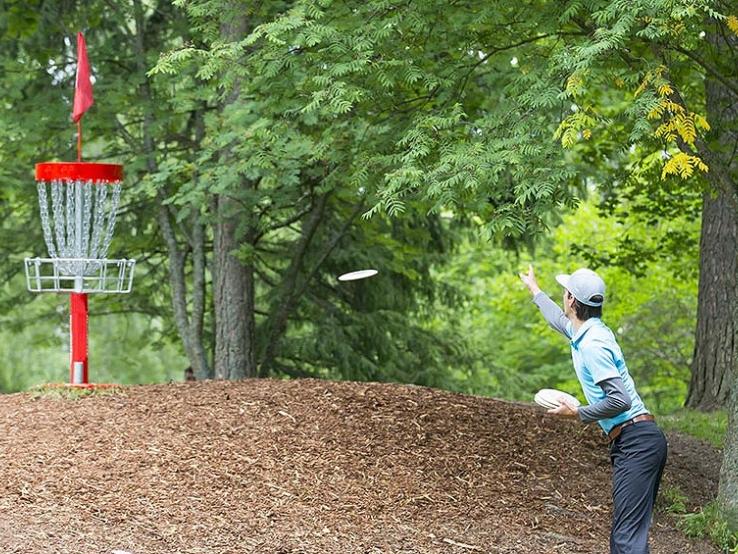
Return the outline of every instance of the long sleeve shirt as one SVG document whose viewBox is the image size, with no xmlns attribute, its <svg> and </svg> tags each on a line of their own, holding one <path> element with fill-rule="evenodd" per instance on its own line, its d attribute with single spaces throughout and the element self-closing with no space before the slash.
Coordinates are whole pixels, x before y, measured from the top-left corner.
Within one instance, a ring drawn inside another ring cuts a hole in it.
<svg viewBox="0 0 738 554">
<path fill-rule="evenodd" d="M 612 363 L 614 371 L 606 371 L 597 376 L 602 378 L 592 378 L 601 391 L 601 394 L 597 395 L 596 401 L 579 409 L 579 417 L 584 422 L 599 422 L 607 433 L 611 425 L 603 425 L 603 421 L 609 422 L 630 411 L 634 406 L 622 375 L 617 370 L 616 365 Z M 534 296 L 533 301 L 539 309 L 551 328 L 564 335 L 567 339 L 572 340 L 572 325 L 559 306 L 554 302 L 543 292 L 539 292 Z M 572 348 L 577 349 L 576 344 L 572 341 Z M 577 374 L 582 382 L 582 376 L 578 370 Z M 585 384 L 581 384 L 586 393 Z M 628 375 L 629 382 L 633 382 Z"/>
</svg>

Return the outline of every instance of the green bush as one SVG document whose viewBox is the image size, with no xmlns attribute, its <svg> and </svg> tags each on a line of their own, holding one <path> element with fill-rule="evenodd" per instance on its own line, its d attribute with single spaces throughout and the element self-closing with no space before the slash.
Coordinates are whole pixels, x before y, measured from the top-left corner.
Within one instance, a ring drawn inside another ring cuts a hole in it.
<svg viewBox="0 0 738 554">
<path fill-rule="evenodd" d="M 698 512 L 684 515 L 679 523 L 679 527 L 689 536 L 695 538 L 707 538 L 714 542 L 718 547 L 731 554 L 738 554 L 738 533 L 731 532 L 728 527 L 727 523 L 721 515 L 716 502 L 712 502 Z"/>
</svg>

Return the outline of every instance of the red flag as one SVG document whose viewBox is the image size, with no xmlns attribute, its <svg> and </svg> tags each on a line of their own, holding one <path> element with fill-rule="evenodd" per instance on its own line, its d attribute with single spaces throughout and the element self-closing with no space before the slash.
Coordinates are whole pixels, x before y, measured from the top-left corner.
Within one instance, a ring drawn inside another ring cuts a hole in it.
<svg viewBox="0 0 738 554">
<path fill-rule="evenodd" d="M 92 85 L 90 79 L 90 68 L 87 53 L 85 40 L 83 35 L 80 31 L 77 36 L 77 54 L 78 60 L 76 78 L 75 91 L 72 120 L 77 123 L 94 102 L 93 97 Z"/>
</svg>

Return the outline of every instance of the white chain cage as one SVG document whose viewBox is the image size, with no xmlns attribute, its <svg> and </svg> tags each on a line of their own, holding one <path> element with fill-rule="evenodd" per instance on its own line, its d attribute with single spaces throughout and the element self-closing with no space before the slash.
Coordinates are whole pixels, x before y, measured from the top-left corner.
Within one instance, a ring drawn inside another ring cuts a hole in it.
<svg viewBox="0 0 738 554">
<path fill-rule="evenodd" d="M 25 258 L 25 270 L 28 290 L 32 292 L 119 293 L 129 293 L 132 288 L 135 260 L 129 259 L 107 259 L 106 256 L 113 236 L 121 189 L 121 182 L 112 183 L 105 181 L 56 179 L 37 181 L 38 196 L 42 228 L 49 257 Z"/>
</svg>

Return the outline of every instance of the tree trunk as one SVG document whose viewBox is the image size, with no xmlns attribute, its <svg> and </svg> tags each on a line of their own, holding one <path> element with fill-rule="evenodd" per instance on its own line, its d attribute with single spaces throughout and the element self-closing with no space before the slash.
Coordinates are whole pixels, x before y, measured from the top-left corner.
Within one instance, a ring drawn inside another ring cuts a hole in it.
<svg viewBox="0 0 738 554">
<path fill-rule="evenodd" d="M 197 380 L 212 378 L 212 368 L 208 365 L 203 336 L 203 329 L 206 295 L 205 273 L 206 269 L 204 226 L 200 220 L 200 214 L 195 212 L 192 217 L 193 284 L 192 301 L 192 314 L 189 329 L 191 340 L 192 357 L 190 361 L 194 370 L 194 375 Z"/>
<path fill-rule="evenodd" d="M 166 200 L 166 194 L 163 186 L 157 192 L 158 215 L 159 225 L 167 246 L 172 303 L 177 329 L 187 357 L 197 379 L 204 379 L 212 377 L 205 353 L 202 324 L 204 315 L 205 270 L 204 231 L 197 212 L 193 216 L 190 242 L 193 252 L 193 304 L 191 318 L 187 310 L 187 290 L 185 272 L 185 253 L 180 247 Z M 140 93 L 143 103 L 144 116 L 142 125 L 143 141 L 143 152 L 149 173 L 156 173 L 158 169 L 155 153 L 155 144 L 151 131 L 154 121 L 154 117 L 151 106 L 154 100 L 146 73 L 147 69 L 145 54 L 145 16 L 141 0 L 135 0 L 134 5 L 134 15 L 136 27 L 135 48 L 137 55 L 137 69 L 141 80 Z M 193 114 L 195 123 L 195 144 L 199 145 L 204 137 L 204 122 L 202 112 L 198 110 Z"/>
<path fill-rule="evenodd" d="M 738 99 L 722 82 L 708 74 L 705 81 L 706 113 L 711 129 L 708 145 L 700 149 L 710 168 L 707 177 L 712 189 L 705 194 L 703 202 L 697 323 L 691 380 L 686 403 L 688 407 L 707 411 L 727 407 L 734 378 L 736 359 L 736 319 L 738 235 L 738 205 L 736 201 L 735 161 L 736 147 L 736 117 L 738 113 Z M 731 59 L 731 50 L 716 23 L 711 22 L 706 39 L 712 60 Z"/>
<path fill-rule="evenodd" d="M 721 512 L 734 532 L 738 532 L 738 387 L 734 386 L 729 404 L 728 425 L 725 440 L 725 444 L 720 476 L 718 496 L 718 503 Z"/>
<path fill-rule="evenodd" d="M 216 379 L 239 379 L 256 376 L 254 293 L 254 274 L 252 265 L 244 265 L 232 255 L 241 242 L 237 234 L 238 212 L 233 200 L 224 195 L 219 195 L 216 204 L 213 262 L 214 281 L 213 288 L 216 328 L 214 364 Z"/>
<path fill-rule="evenodd" d="M 240 379 L 257 376 L 255 344 L 255 294 L 254 269 L 251 262 L 242 263 L 233 254 L 243 242 L 252 244 L 257 240 L 253 222 L 248 223 L 245 233 L 238 233 L 244 219 L 254 216 L 246 211 L 225 191 L 217 196 L 214 205 L 213 285 L 215 333 L 214 366 L 216 379 Z M 238 3 L 232 2 L 225 6 L 224 22 L 221 26 L 221 34 L 226 41 L 240 40 L 247 33 L 248 24 Z M 240 80 L 236 81 L 221 108 L 238 102 L 240 94 Z M 225 168 L 233 164 L 231 148 L 224 148 L 220 156 L 221 163 Z M 243 188 L 254 188 L 255 184 L 243 179 Z"/>
<path fill-rule="evenodd" d="M 725 406 L 729 396 L 733 370 L 736 357 L 734 308 L 736 304 L 736 245 L 738 220 L 731 191 L 718 190 L 716 197 L 711 190 L 705 194 L 703 201 L 697 322 L 691 380 L 686 403 L 688 407 L 703 410 L 713 410 Z"/>
<path fill-rule="evenodd" d="M 736 302 L 736 247 L 723 253 L 731 258 L 725 269 L 732 268 L 731 279 L 725 279 L 726 294 L 731 294 L 722 298 L 730 311 L 734 324 L 731 328 L 711 330 L 713 334 L 726 332 L 723 348 L 730 349 L 730 365 L 726 355 L 721 382 L 715 378 L 709 391 L 708 403 L 713 396 L 728 406 L 728 423 L 718 493 L 718 503 L 721 512 L 734 532 L 738 530 L 738 376 L 736 371 L 735 347 L 738 337 L 735 333 L 738 326 L 738 306 Z M 708 164 L 712 173 L 713 166 L 717 168 L 726 200 L 725 224 L 731 224 L 723 230 L 728 235 L 722 241 L 736 240 L 735 220 L 738 213 L 738 203 L 736 199 L 736 185 L 738 178 L 738 96 L 720 81 L 710 76 L 705 81 L 708 120 L 712 128 L 710 139 L 710 149 L 714 154 L 715 160 Z M 735 68 L 735 52 L 738 47 L 738 38 L 725 27 L 723 23 L 712 22 L 707 31 L 707 37 L 713 59 L 724 67 L 724 75 L 733 76 Z M 722 307 L 720 314 L 721 319 L 726 307 Z M 715 280 L 722 281 L 721 276 L 714 276 Z M 704 314 L 714 320 L 714 314 Z"/>
</svg>

